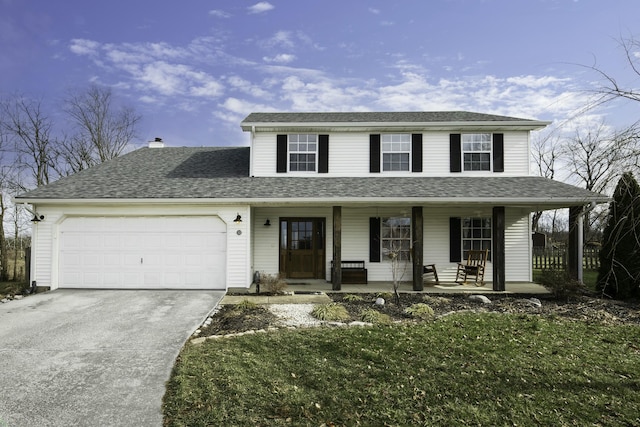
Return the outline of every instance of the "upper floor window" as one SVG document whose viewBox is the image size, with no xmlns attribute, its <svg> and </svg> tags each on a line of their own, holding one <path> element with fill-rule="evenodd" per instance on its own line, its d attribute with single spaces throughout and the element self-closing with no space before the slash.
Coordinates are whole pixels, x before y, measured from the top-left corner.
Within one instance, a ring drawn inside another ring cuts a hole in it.
<svg viewBox="0 0 640 427">
<path fill-rule="evenodd" d="M 317 139 L 317 135 L 313 134 L 289 134 L 288 139 L 289 165 L 289 171 L 294 172 L 315 172 L 317 169 L 317 154 L 318 148 Z"/>
<path fill-rule="evenodd" d="M 383 171 L 410 171 L 411 157 L 411 134 L 381 134 L 382 168 Z"/>
<path fill-rule="evenodd" d="M 491 133 L 480 133 L 476 134 L 462 134 L 463 171 L 491 171 L 491 159 L 492 137 Z"/>
</svg>

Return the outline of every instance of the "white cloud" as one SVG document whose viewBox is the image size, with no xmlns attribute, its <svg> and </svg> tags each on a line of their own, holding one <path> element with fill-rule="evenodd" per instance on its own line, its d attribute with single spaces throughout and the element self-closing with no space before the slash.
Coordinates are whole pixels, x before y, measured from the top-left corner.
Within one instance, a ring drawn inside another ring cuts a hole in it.
<svg viewBox="0 0 640 427">
<path fill-rule="evenodd" d="M 82 39 L 72 39 L 69 48 L 72 52 L 78 55 L 88 55 L 90 56 L 97 55 L 100 47 L 100 43 L 92 40 Z"/>
<path fill-rule="evenodd" d="M 208 12 L 210 16 L 212 16 L 220 18 L 230 18 L 231 16 L 231 14 L 227 12 L 220 10 L 211 10 Z"/>
<path fill-rule="evenodd" d="M 192 86 L 189 91 L 190 94 L 196 96 L 201 97 L 212 98 L 216 98 L 224 93 L 224 86 L 214 80 L 210 79 L 197 86 Z"/>
<path fill-rule="evenodd" d="M 271 10 L 274 9 L 274 6 L 268 2 L 263 1 L 255 4 L 247 8 L 247 9 L 250 14 L 254 14 L 263 13 Z"/>
<path fill-rule="evenodd" d="M 376 14 L 377 15 L 381 13 L 379 9 L 373 8 L 369 8 L 368 11 L 373 14 Z"/>
<path fill-rule="evenodd" d="M 254 84 L 248 80 L 235 75 L 227 78 L 225 82 L 228 84 L 230 89 L 237 90 L 242 93 L 250 95 L 257 98 L 262 98 L 267 99 L 271 98 L 271 93 L 263 88 L 271 86 L 269 82 L 263 82 L 256 84 Z"/>
<path fill-rule="evenodd" d="M 295 60 L 297 56 L 290 54 L 279 54 L 273 57 L 263 57 L 264 62 L 283 63 L 289 63 Z"/>
<path fill-rule="evenodd" d="M 262 43 L 266 47 L 270 48 L 274 47 L 293 48 L 295 45 L 293 38 L 292 33 L 288 31 L 277 31 L 273 36 Z"/>
</svg>

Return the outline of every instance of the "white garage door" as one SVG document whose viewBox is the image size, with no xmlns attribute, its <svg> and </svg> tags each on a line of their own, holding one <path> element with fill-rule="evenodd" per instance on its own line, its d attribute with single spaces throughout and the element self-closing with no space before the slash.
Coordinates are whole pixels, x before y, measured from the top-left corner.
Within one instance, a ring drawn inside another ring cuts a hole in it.
<svg viewBox="0 0 640 427">
<path fill-rule="evenodd" d="M 226 224 L 217 217 L 72 217 L 63 221 L 59 229 L 59 288 L 173 289 L 226 289 Z"/>
</svg>

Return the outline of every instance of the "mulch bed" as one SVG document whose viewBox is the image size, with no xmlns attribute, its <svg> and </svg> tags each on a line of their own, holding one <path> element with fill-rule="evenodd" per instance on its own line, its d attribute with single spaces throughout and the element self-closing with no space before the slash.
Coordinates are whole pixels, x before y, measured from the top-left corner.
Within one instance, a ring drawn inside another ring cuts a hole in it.
<svg viewBox="0 0 640 427">
<path fill-rule="evenodd" d="M 388 315 L 395 321 L 411 321 L 415 320 L 403 311 L 414 303 L 425 303 L 432 307 L 436 317 L 462 311 L 526 314 L 560 318 L 570 320 L 615 325 L 629 324 L 640 325 L 640 301 L 623 302 L 583 296 L 560 300 L 548 295 L 523 295 L 491 294 L 486 296 L 491 300 L 491 305 L 469 299 L 468 295 L 461 294 L 447 295 L 421 294 L 400 294 L 400 305 L 396 304 L 394 294 L 385 295 L 385 305 L 375 305 L 376 294 L 358 294 L 363 300 L 353 301 L 343 293 L 329 293 L 330 298 L 335 302 L 343 304 L 354 320 L 357 320 L 361 311 L 366 308 L 374 308 Z M 210 325 L 201 329 L 201 336 L 234 333 L 268 328 L 278 326 L 278 317 L 262 306 L 247 309 L 243 309 L 230 305 L 223 306 L 213 317 Z M 542 305 L 538 307 L 532 303 L 532 298 L 540 301 Z M 250 300 L 252 296 L 248 295 L 246 299 Z"/>
</svg>

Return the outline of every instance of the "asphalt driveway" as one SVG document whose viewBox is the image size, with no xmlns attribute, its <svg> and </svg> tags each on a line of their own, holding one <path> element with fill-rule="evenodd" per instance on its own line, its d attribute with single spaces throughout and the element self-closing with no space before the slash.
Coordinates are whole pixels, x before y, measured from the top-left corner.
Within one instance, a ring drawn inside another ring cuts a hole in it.
<svg viewBox="0 0 640 427">
<path fill-rule="evenodd" d="M 223 291 L 114 290 L 55 290 L 0 305 L 0 426 L 162 426 L 161 401 L 174 362 L 185 341 L 222 299 Z"/>
</svg>

